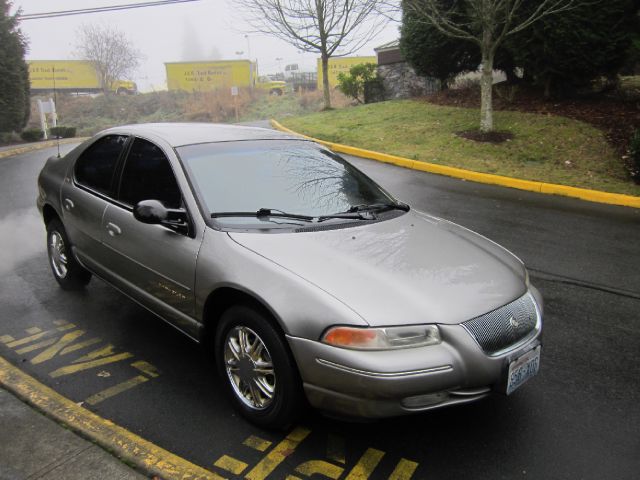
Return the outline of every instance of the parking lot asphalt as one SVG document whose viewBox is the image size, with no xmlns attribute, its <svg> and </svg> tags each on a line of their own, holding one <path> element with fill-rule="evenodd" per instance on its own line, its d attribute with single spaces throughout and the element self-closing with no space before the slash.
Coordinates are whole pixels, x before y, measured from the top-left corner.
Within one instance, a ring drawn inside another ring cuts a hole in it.
<svg viewBox="0 0 640 480">
<path fill-rule="evenodd" d="M 0 160 L 0 355 L 64 396 L 168 450 L 227 478 L 271 479 L 292 478 L 400 479 L 455 478 L 633 479 L 640 469 L 640 360 L 638 356 L 640 334 L 640 211 L 483 185 L 408 170 L 361 159 L 350 160 L 397 197 L 417 208 L 453 221 L 489 237 L 513 251 L 530 266 L 532 282 L 543 292 L 546 304 L 541 373 L 510 397 L 496 396 L 471 405 L 371 423 L 351 423 L 327 418 L 311 411 L 288 433 L 259 430 L 238 417 L 223 396 L 220 383 L 199 347 L 96 278 L 83 293 L 62 292 L 53 281 L 46 259 L 44 229 L 35 211 L 36 175 L 52 149 Z M 67 340 L 58 351 L 48 350 L 47 340 Z"/>
</svg>

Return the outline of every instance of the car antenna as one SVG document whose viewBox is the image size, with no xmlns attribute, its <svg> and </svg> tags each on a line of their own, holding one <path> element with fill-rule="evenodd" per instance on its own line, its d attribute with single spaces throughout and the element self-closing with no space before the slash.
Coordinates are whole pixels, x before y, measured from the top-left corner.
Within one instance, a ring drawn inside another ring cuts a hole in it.
<svg viewBox="0 0 640 480">
<path fill-rule="evenodd" d="M 54 109 L 53 107 L 54 112 L 53 114 L 56 121 L 56 128 L 57 126 L 57 93 L 56 86 L 55 71 L 55 67 L 56 66 L 52 67 L 53 77 L 53 82 L 54 104 Z M 57 129 L 58 133 L 56 135 L 57 154 L 57 158 L 61 158 L 60 151 L 60 142 L 59 129 Z"/>
</svg>

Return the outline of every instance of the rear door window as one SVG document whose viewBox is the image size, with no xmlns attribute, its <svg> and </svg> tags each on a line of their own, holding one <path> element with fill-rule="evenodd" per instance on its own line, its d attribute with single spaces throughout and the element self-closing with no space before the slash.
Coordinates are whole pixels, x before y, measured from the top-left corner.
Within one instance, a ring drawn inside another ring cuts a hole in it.
<svg viewBox="0 0 640 480">
<path fill-rule="evenodd" d="M 112 194 L 112 184 L 119 157 L 120 157 L 127 141 L 128 137 L 124 135 L 109 135 L 99 139 L 85 150 L 78 159 L 75 165 L 75 179 L 77 183 L 90 189 L 103 194 L 108 195 Z"/>
</svg>

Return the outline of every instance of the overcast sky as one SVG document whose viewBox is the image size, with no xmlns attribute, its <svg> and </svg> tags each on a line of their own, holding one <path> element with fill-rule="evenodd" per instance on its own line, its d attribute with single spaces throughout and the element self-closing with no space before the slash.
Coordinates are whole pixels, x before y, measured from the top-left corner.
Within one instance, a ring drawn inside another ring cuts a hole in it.
<svg viewBox="0 0 640 480">
<path fill-rule="evenodd" d="M 26 59 L 74 59 L 77 29 L 80 25 L 88 23 L 106 24 L 126 32 L 135 45 L 146 57 L 133 79 L 142 91 L 166 88 L 164 62 L 207 59 L 216 54 L 223 59 L 248 58 L 249 50 L 252 59 L 257 59 L 260 74 L 274 73 L 289 63 L 297 63 L 306 70 L 315 70 L 316 56 L 310 53 L 301 53 L 287 43 L 271 37 L 253 34 L 245 35 L 249 28 L 242 20 L 242 13 L 233 8 L 233 0 L 200 0 L 199 2 L 38 20 L 27 20 L 22 22 L 20 28 L 29 40 L 29 52 Z M 58 0 L 54 2 L 46 0 L 13 0 L 14 10 L 21 7 L 24 14 L 134 3 L 143 0 Z M 389 24 L 379 35 L 359 51 L 358 55 L 374 55 L 373 48 L 398 37 L 398 24 Z"/>
</svg>

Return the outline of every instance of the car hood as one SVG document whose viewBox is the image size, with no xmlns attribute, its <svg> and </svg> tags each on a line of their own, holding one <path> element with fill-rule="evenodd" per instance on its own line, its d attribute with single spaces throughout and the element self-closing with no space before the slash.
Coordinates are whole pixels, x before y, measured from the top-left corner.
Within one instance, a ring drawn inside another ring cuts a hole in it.
<svg viewBox="0 0 640 480">
<path fill-rule="evenodd" d="M 497 308 L 519 297 L 526 291 L 524 266 L 517 258 L 503 248 L 481 236 L 452 223 L 413 210 L 403 215 L 389 220 L 355 227 L 293 233 L 228 233 L 234 241 L 296 274 L 343 302 L 361 316 L 371 326 L 385 326 L 418 323 L 456 324 Z"/>
</svg>

